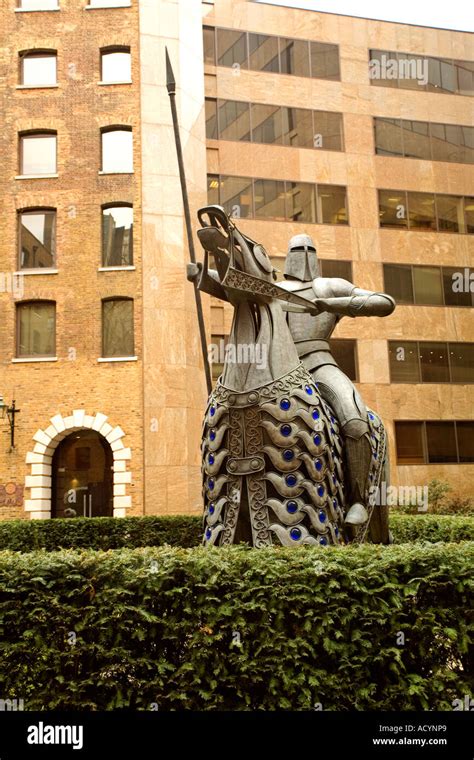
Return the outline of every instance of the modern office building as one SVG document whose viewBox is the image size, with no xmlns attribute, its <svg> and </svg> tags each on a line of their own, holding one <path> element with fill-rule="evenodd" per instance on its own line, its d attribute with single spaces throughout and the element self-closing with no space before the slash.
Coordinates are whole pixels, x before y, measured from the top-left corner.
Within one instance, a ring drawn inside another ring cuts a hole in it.
<svg viewBox="0 0 474 760">
<path fill-rule="evenodd" d="M 281 271 L 289 237 L 304 230 L 315 240 L 324 275 L 343 277 L 364 288 L 391 293 L 400 305 L 388 319 L 342 319 L 333 342 L 334 354 L 370 406 L 380 413 L 390 434 L 392 482 L 401 485 L 424 485 L 434 478 L 450 481 L 455 490 L 468 496 L 474 483 L 474 311 L 474 38 L 472 34 L 308 11 L 242 0 L 89 0 L 7 0 L 0 13 L 2 130 L 0 137 L 0 193 L 2 200 L 0 247 L 0 391 L 4 406 L 0 422 L 0 518 L 198 513 L 200 509 L 200 430 L 206 394 L 193 291 L 184 274 L 188 253 L 165 70 L 165 45 L 169 51 L 177 81 L 177 102 L 192 215 L 208 201 L 226 206 L 246 234 L 263 243 Z M 209 343 L 217 374 L 232 316 L 230 306 L 203 296 Z"/>
</svg>

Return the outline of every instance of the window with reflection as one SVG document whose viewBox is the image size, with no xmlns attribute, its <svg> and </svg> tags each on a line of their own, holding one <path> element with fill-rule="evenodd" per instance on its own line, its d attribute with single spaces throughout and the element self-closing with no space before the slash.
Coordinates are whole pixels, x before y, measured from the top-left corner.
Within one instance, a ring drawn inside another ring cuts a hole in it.
<svg viewBox="0 0 474 760">
<path fill-rule="evenodd" d="M 339 54 L 339 49 L 337 45 L 330 44 L 311 41 L 310 46 L 311 76 L 314 78 L 319 78 L 333 80 L 340 80 Z"/>
<path fill-rule="evenodd" d="M 352 261 L 329 259 L 319 259 L 321 276 L 331 278 L 341 278 L 351 282 L 353 281 L 352 270 Z"/>
<path fill-rule="evenodd" d="M 134 331 L 133 300 L 129 298 L 111 298 L 102 301 L 102 355 L 105 358 L 122 357 L 130 357 L 134 356 Z"/>
<path fill-rule="evenodd" d="M 309 45 L 308 41 L 284 38 L 280 38 L 280 70 L 282 74 L 286 74 L 307 77 L 311 76 L 310 75 Z"/>
<path fill-rule="evenodd" d="M 421 464 L 425 462 L 425 458 L 423 428 L 423 422 L 413 421 L 395 421 L 395 431 L 397 458 L 397 465 L 412 464 Z"/>
<path fill-rule="evenodd" d="M 314 135 L 312 117 L 312 111 L 307 109 L 301 109 L 286 107 L 282 108 L 283 122 L 283 143 L 293 147 L 310 148 L 314 147 Z"/>
<path fill-rule="evenodd" d="M 461 267 L 443 267 L 442 272 L 444 296 L 444 303 L 449 306 L 470 307 L 474 306 L 474 291 L 470 290 L 474 277 L 474 273 L 469 268 Z"/>
<path fill-rule="evenodd" d="M 418 345 L 416 341 L 389 341 L 388 346 L 391 383 L 420 383 L 420 371 L 418 349 Z"/>
<path fill-rule="evenodd" d="M 474 343 L 460 343 L 449 343 L 448 345 L 450 366 L 451 370 L 451 382 L 460 383 L 474 383 Z"/>
<path fill-rule="evenodd" d="M 252 192 L 252 179 L 243 177 L 220 176 L 220 203 L 225 209 L 228 214 L 234 217 L 245 217 L 254 216 Z"/>
<path fill-rule="evenodd" d="M 375 142 L 375 147 L 377 155 L 396 156 L 403 156 L 403 146 L 401 124 L 401 119 L 374 118 Z"/>
<path fill-rule="evenodd" d="M 439 342 L 419 342 L 419 353 L 421 372 L 421 380 L 425 383 L 446 383 L 450 381 L 449 365 L 447 344 Z"/>
<path fill-rule="evenodd" d="M 253 142 L 269 144 L 283 144 L 283 120 L 282 111 L 285 110 L 278 106 L 251 103 L 252 140 Z"/>
<path fill-rule="evenodd" d="M 470 463 L 474 462 L 474 421 L 455 421 L 458 447 L 459 463 Z"/>
<path fill-rule="evenodd" d="M 413 266 L 413 273 L 414 295 L 415 303 L 429 305 L 439 305 L 443 304 L 443 294 L 441 272 L 440 267 L 418 266 Z"/>
<path fill-rule="evenodd" d="M 408 205 L 409 229 L 420 229 L 437 230 L 435 207 L 435 199 L 433 194 L 410 192 L 408 195 Z"/>
<path fill-rule="evenodd" d="M 407 202 L 406 191 L 379 190 L 379 215 L 381 227 L 398 228 L 402 228 L 407 229 L 408 225 Z"/>
<path fill-rule="evenodd" d="M 331 339 L 330 342 L 331 352 L 335 360 L 340 368 L 349 379 L 356 382 L 358 378 L 357 373 L 356 346 L 356 341 L 348 339 Z"/>
<path fill-rule="evenodd" d="M 206 139 L 218 139 L 217 110 L 217 103 L 216 99 L 205 98 L 205 109 L 206 131 Z"/>
<path fill-rule="evenodd" d="M 464 200 L 465 224 L 465 229 L 467 233 L 474 233 L 474 197 L 465 197 Z"/>
<path fill-rule="evenodd" d="M 401 120 L 404 156 L 407 157 L 427 160 L 431 160 L 431 150 L 430 143 L 429 126 L 428 122 Z"/>
<path fill-rule="evenodd" d="M 286 182 L 287 202 L 287 213 L 290 220 L 311 223 L 316 223 L 317 219 L 316 204 L 316 190 L 314 185 L 309 183 L 295 182 Z"/>
<path fill-rule="evenodd" d="M 348 224 L 348 219 L 346 201 L 346 188 L 342 186 L 328 185 L 320 185 L 318 187 L 318 217 L 323 224 Z"/>
<path fill-rule="evenodd" d="M 428 457 L 428 463 L 453 463 L 458 461 L 454 421 L 426 421 L 426 428 L 427 449 Z"/>
<path fill-rule="evenodd" d="M 56 352 L 55 343 L 55 322 L 56 304 L 51 301 L 31 301 L 17 304 L 17 358 L 54 357 Z"/>
<path fill-rule="evenodd" d="M 372 85 L 387 87 L 393 87 L 438 93 L 450 94 L 455 93 L 472 96 L 474 92 L 474 61 L 461 61 L 442 58 L 426 57 L 412 53 L 376 50 L 369 50 L 369 77 Z M 391 66 L 390 61 L 394 61 L 395 65 Z"/>
<path fill-rule="evenodd" d="M 317 111 L 313 111 L 313 124 L 314 142 L 312 146 L 324 150 L 343 151 L 343 133 L 342 114 L 333 112 Z"/>
<path fill-rule="evenodd" d="M 248 102 L 225 100 L 218 100 L 218 127 L 220 139 L 239 141 L 250 141 L 250 111 Z"/>
<path fill-rule="evenodd" d="M 219 190 L 220 184 L 220 180 L 218 175 L 207 175 L 207 197 L 209 205 L 220 205 L 220 194 Z"/>
<path fill-rule="evenodd" d="M 38 132 L 24 133 L 20 134 L 20 175 L 47 175 L 56 174 L 57 170 L 57 133 L 50 131 L 46 132 Z"/>
<path fill-rule="evenodd" d="M 436 195 L 436 208 L 438 223 L 438 227 L 439 231 L 450 232 L 454 233 L 465 232 L 464 218 L 463 199 L 457 196 L 441 195 Z"/>
<path fill-rule="evenodd" d="M 454 93 L 457 89 L 457 72 L 452 60 L 439 59 L 433 58 L 428 58 L 428 81 L 426 89 L 431 92 Z"/>
<path fill-rule="evenodd" d="M 115 127 L 108 129 L 102 130 L 102 172 L 107 173 L 129 173 L 133 172 L 133 137 L 131 128 L 119 127 Z"/>
<path fill-rule="evenodd" d="M 56 242 L 56 209 L 28 209 L 18 213 L 19 231 L 19 269 L 53 268 L 55 264 Z"/>
<path fill-rule="evenodd" d="M 274 219 L 282 221 L 286 219 L 285 200 L 285 182 L 268 179 L 256 179 L 254 182 L 254 192 L 255 218 L 265 218 Z"/>
<path fill-rule="evenodd" d="M 109 49 L 101 51 L 101 81 L 105 83 L 127 83 L 131 82 L 131 59 L 130 48 L 124 46 L 123 48 Z"/>
<path fill-rule="evenodd" d="M 395 88 L 399 87 L 397 77 L 387 76 L 388 62 L 393 60 L 397 66 L 397 54 L 395 51 L 375 50 L 369 50 L 369 77 L 371 85 Z"/>
<path fill-rule="evenodd" d="M 249 47 L 249 67 L 251 70 L 278 73 L 279 69 L 278 37 L 274 36 L 269 36 L 261 34 L 249 33 L 248 43 Z"/>
<path fill-rule="evenodd" d="M 412 269 L 410 265 L 401 265 L 383 264 L 384 280 L 384 288 L 385 292 L 393 297 L 397 304 L 410 304 L 414 303 L 413 285 L 412 274 Z"/>
<path fill-rule="evenodd" d="M 231 67 L 237 64 L 243 68 L 247 68 L 248 53 L 247 48 L 247 32 L 242 32 L 218 28 L 216 29 L 217 47 L 217 65 Z"/>
<path fill-rule="evenodd" d="M 474 95 L 474 62 L 460 61 L 454 61 L 458 84 L 458 92 L 463 95 Z"/>
<path fill-rule="evenodd" d="M 215 66 L 216 60 L 215 37 L 215 31 L 214 27 L 209 27 L 203 26 L 203 44 L 204 62 Z"/>
<path fill-rule="evenodd" d="M 133 207 L 129 205 L 121 205 L 105 206 L 102 210 L 102 267 L 129 266 L 133 265 Z"/>
<path fill-rule="evenodd" d="M 57 84 L 57 58 L 56 51 L 29 51 L 24 53 L 20 53 L 20 84 L 24 86 L 36 87 L 47 86 L 52 86 Z"/>
</svg>

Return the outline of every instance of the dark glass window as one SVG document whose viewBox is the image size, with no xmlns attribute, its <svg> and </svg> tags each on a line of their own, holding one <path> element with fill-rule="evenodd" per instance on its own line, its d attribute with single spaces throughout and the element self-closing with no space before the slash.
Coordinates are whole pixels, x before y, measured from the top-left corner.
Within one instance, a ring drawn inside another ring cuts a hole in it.
<svg viewBox="0 0 474 760">
<path fill-rule="evenodd" d="M 314 148 L 314 135 L 312 117 L 312 111 L 307 109 L 302 109 L 282 107 L 283 123 L 283 140 L 284 144 L 295 147 Z"/>
<path fill-rule="evenodd" d="M 250 111 L 248 102 L 225 100 L 218 100 L 218 121 L 219 137 L 224 140 L 245 141 L 250 141 Z"/>
<path fill-rule="evenodd" d="M 474 343 L 458 343 L 449 343 L 448 346 L 450 359 L 451 373 L 451 381 L 458 383 L 474 383 Z"/>
<path fill-rule="evenodd" d="M 250 178 L 227 176 L 221 176 L 220 181 L 220 203 L 229 215 L 237 218 L 252 217 L 254 214 L 252 198 L 252 181 Z"/>
<path fill-rule="evenodd" d="M 388 347 L 389 352 L 390 375 L 392 383 L 402 382 L 400 383 L 420 383 L 420 371 L 418 353 L 418 346 L 416 341 L 409 342 L 395 341 L 389 341 Z"/>
<path fill-rule="evenodd" d="M 253 70 L 279 73 L 278 41 L 278 37 L 259 34 L 249 33 L 249 68 Z"/>
<path fill-rule="evenodd" d="M 310 41 L 311 76 L 314 78 L 320 78 L 334 80 L 340 80 L 339 55 L 339 50 L 337 45 L 322 43 Z"/>
<path fill-rule="evenodd" d="M 319 259 L 321 276 L 331 278 L 342 278 L 352 283 L 352 262 L 350 261 L 330 259 Z"/>
<path fill-rule="evenodd" d="M 421 376 L 422 382 L 441 383 L 446 383 L 450 381 L 447 344 L 436 342 L 419 342 L 419 351 L 421 370 Z"/>
<path fill-rule="evenodd" d="M 321 111 L 313 111 L 313 120 L 314 140 L 313 147 L 325 150 L 343 151 L 343 135 L 342 114 L 338 113 Z"/>
<path fill-rule="evenodd" d="M 466 231 L 468 233 L 474 233 L 474 197 L 464 197 L 464 203 L 465 219 Z"/>
<path fill-rule="evenodd" d="M 414 303 L 413 290 L 412 273 L 410 265 L 399 265 L 383 264 L 384 278 L 384 286 L 385 292 L 392 296 L 398 304 L 410 304 Z"/>
<path fill-rule="evenodd" d="M 398 52 L 397 56 L 398 62 L 398 79 L 399 87 L 406 89 L 410 89 L 420 91 L 425 91 L 427 87 L 425 83 L 428 76 L 429 65 L 427 57 L 409 53 Z M 393 57 L 393 53 L 390 55 Z"/>
<path fill-rule="evenodd" d="M 215 99 L 206 98 L 205 103 L 206 134 L 206 139 L 218 139 L 217 116 L 217 103 Z"/>
<path fill-rule="evenodd" d="M 435 207 L 435 198 L 433 194 L 427 193 L 408 192 L 409 229 L 422 229 L 437 230 Z"/>
<path fill-rule="evenodd" d="M 426 421 L 426 430 L 428 457 L 428 463 L 450 463 L 458 461 L 456 444 L 455 427 L 453 421 Z"/>
<path fill-rule="evenodd" d="M 397 87 L 422 91 L 446 93 L 457 93 L 465 95 L 474 95 L 474 61 L 454 61 L 446 59 L 427 57 L 416 54 L 391 51 L 371 50 L 369 62 L 369 76 L 371 84 L 386 87 Z"/>
<path fill-rule="evenodd" d="M 455 268 L 443 267 L 442 270 L 444 294 L 445 305 L 456 306 L 470 307 L 474 306 L 474 272 L 468 268 L 462 267 Z"/>
<path fill-rule="evenodd" d="M 19 269 L 51 268 L 55 266 L 56 240 L 56 211 L 51 209 L 26 210 L 18 213 L 19 225 Z"/>
<path fill-rule="evenodd" d="M 375 140 L 375 145 L 376 153 L 380 155 L 397 156 L 403 156 L 403 146 L 401 124 L 401 120 L 395 119 L 374 118 Z"/>
<path fill-rule="evenodd" d="M 55 318 L 56 306 L 54 302 L 42 301 L 34 301 L 17 304 L 17 358 L 40 357 L 48 357 L 55 356 Z"/>
<path fill-rule="evenodd" d="M 219 175 L 208 175 L 207 180 L 207 196 L 209 205 L 220 205 L 220 195 L 219 190 L 220 184 Z"/>
<path fill-rule="evenodd" d="M 464 232 L 463 197 L 445 195 L 436 195 L 436 206 L 438 222 L 438 230 L 442 231 L 455 233 Z"/>
<path fill-rule="evenodd" d="M 213 27 L 209 27 L 203 26 L 203 40 L 204 58 L 204 62 L 214 65 L 215 63 L 215 30 Z"/>
<path fill-rule="evenodd" d="M 428 58 L 428 79 L 427 90 L 448 93 L 454 93 L 457 89 L 457 82 L 456 71 L 452 61 L 442 59 Z"/>
<path fill-rule="evenodd" d="M 415 303 L 430 305 L 443 303 L 443 294 L 441 276 L 441 271 L 439 267 L 415 266 L 413 269 L 413 275 Z"/>
<path fill-rule="evenodd" d="M 412 464 L 421 464 L 425 461 L 423 441 L 423 423 L 415 421 L 401 422 L 396 420 L 395 425 L 395 431 L 397 455 L 397 465 Z"/>
<path fill-rule="evenodd" d="M 133 265 L 133 207 L 124 205 L 119 205 L 115 206 L 108 206 L 102 209 L 102 267 L 123 266 L 128 266 Z"/>
<path fill-rule="evenodd" d="M 402 129 L 403 149 L 405 157 L 417 158 L 420 159 L 431 160 L 431 150 L 430 143 L 429 126 L 428 122 L 401 120 Z"/>
<path fill-rule="evenodd" d="M 456 426 L 459 456 L 459 460 L 461 463 L 470 462 L 474 462 L 474 422 L 470 421 L 457 421 Z"/>
<path fill-rule="evenodd" d="M 454 62 L 457 74 L 459 93 L 463 95 L 474 95 L 474 62 L 458 61 Z"/>
<path fill-rule="evenodd" d="M 346 201 L 346 188 L 342 186 L 326 185 L 318 185 L 318 217 L 319 221 L 325 224 L 348 224 Z"/>
<path fill-rule="evenodd" d="M 282 109 L 278 106 L 259 104 L 251 104 L 252 138 L 252 142 L 271 144 L 282 144 L 283 140 L 282 135 Z"/>
<path fill-rule="evenodd" d="M 285 182 L 267 179 L 256 179 L 254 182 L 254 191 L 255 213 L 255 218 L 266 218 L 284 221 L 285 217 Z"/>
<path fill-rule="evenodd" d="M 116 298 L 102 301 L 102 313 L 103 343 L 102 352 L 103 357 L 129 357 L 134 355 L 133 299 Z"/>
<path fill-rule="evenodd" d="M 287 196 L 287 214 L 292 221 L 300 221 L 310 223 L 316 223 L 317 219 L 316 208 L 316 197 L 315 186 L 309 183 L 295 182 L 286 182 Z"/>
<path fill-rule="evenodd" d="M 371 83 L 376 86 L 380 86 L 398 88 L 397 69 L 397 53 L 392 51 L 374 50 L 369 50 L 369 76 Z"/>
<path fill-rule="evenodd" d="M 280 69 L 282 74 L 287 74 L 308 77 L 310 76 L 309 51 L 309 45 L 308 41 L 292 39 L 280 38 Z"/>
<path fill-rule="evenodd" d="M 236 31 L 216 28 L 217 40 L 217 65 L 232 67 L 236 64 L 243 68 L 247 67 L 248 52 L 247 51 L 247 33 Z"/>
<path fill-rule="evenodd" d="M 408 224 L 407 200 L 405 191 L 379 190 L 379 214 L 381 227 L 400 228 L 407 228 Z"/>
<path fill-rule="evenodd" d="M 331 352 L 338 365 L 350 380 L 357 381 L 356 343 L 356 340 L 340 339 L 332 339 L 330 342 Z"/>
</svg>

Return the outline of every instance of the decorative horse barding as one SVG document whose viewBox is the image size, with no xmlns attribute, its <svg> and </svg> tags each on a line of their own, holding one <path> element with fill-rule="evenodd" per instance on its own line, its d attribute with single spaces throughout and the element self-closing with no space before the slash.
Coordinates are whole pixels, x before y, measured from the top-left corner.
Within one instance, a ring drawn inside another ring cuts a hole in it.
<svg viewBox="0 0 474 760">
<path fill-rule="evenodd" d="M 309 371 L 301 363 L 283 310 L 318 315 L 322 311 L 310 300 L 275 284 L 273 267 L 264 248 L 241 233 L 220 206 L 210 206 L 200 210 L 198 235 L 205 252 L 202 268 L 190 265 L 189 279 L 199 277 L 198 288 L 234 305 L 234 315 L 223 372 L 210 396 L 205 416 L 202 442 L 204 511 L 204 544 L 225 545 L 245 541 L 258 548 L 277 543 L 287 546 L 306 544 L 326 546 L 365 541 L 369 534 L 388 536 L 387 508 L 375 507 L 375 493 L 386 469 L 386 439 L 384 427 L 376 414 L 369 411 L 368 419 L 372 456 L 366 487 L 367 519 L 361 524 L 348 524 L 348 487 L 343 440 L 337 418 L 332 408 L 323 398 Z M 258 346 L 265 361 L 255 361 L 256 351 L 250 350 Z M 209 270 L 209 254 L 213 255 L 217 269 Z"/>
</svg>

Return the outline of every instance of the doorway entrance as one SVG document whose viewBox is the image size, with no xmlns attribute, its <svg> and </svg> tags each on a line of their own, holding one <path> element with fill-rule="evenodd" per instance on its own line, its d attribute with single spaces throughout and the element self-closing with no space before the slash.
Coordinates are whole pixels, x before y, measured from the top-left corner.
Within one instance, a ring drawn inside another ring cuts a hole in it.
<svg viewBox="0 0 474 760">
<path fill-rule="evenodd" d="M 89 429 L 73 432 L 58 445 L 54 454 L 52 464 L 52 507 L 51 514 L 52 518 L 113 516 L 113 455 L 109 443 L 96 432 Z"/>
</svg>

